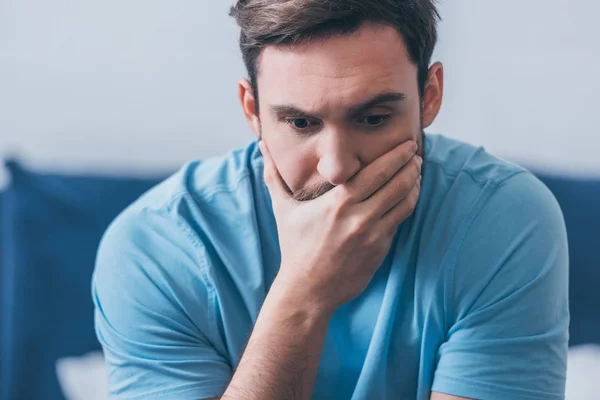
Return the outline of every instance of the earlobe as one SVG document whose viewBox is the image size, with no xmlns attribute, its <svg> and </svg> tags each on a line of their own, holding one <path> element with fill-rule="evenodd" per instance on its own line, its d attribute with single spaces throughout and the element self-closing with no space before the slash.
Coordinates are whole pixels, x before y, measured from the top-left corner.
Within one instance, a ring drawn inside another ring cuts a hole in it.
<svg viewBox="0 0 600 400">
<path fill-rule="evenodd" d="M 259 117 L 256 111 L 256 104 L 251 83 L 246 79 L 241 79 L 238 84 L 238 94 L 241 106 L 246 120 L 250 128 L 255 134 L 258 137 L 260 137 L 260 124 Z"/>
<path fill-rule="evenodd" d="M 422 117 L 423 123 L 423 128 L 429 127 L 435 120 L 441 108 L 443 97 L 443 91 L 444 77 L 443 66 L 439 61 L 430 68 L 423 98 L 423 113 Z"/>
</svg>

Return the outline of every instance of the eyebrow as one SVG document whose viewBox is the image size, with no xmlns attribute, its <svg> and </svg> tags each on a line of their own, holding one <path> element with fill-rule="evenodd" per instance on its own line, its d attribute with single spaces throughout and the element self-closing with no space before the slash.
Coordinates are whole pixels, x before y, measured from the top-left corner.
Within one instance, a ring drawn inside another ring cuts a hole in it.
<svg viewBox="0 0 600 400">
<path fill-rule="evenodd" d="M 355 117 L 374 107 L 387 103 L 395 102 L 398 103 L 403 101 L 406 97 L 406 95 L 402 93 L 392 92 L 384 92 L 386 93 L 381 93 L 362 103 L 351 107 L 347 113 L 350 117 Z M 282 119 L 286 117 L 293 116 L 296 118 L 310 119 L 316 117 L 308 112 L 292 105 L 274 105 L 269 107 L 272 112 L 278 119 Z"/>
<path fill-rule="evenodd" d="M 269 107 L 278 120 L 283 118 L 292 116 L 296 118 L 305 119 L 310 119 L 315 117 L 309 114 L 309 113 L 291 105 L 274 105 Z"/>
<path fill-rule="evenodd" d="M 402 93 L 386 92 L 377 95 L 363 103 L 352 107 L 348 111 L 348 115 L 352 117 L 357 116 L 365 112 L 374 107 L 381 105 L 381 104 L 394 102 L 399 103 L 403 101 L 406 97 L 406 95 Z"/>
</svg>

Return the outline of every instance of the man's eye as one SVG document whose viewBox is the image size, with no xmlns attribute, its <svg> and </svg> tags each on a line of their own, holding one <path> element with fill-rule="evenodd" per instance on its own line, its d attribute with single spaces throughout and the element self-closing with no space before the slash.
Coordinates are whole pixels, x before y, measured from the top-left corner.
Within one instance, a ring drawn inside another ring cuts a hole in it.
<svg viewBox="0 0 600 400">
<path fill-rule="evenodd" d="M 286 123 L 294 128 L 299 130 L 303 130 L 310 127 L 311 125 L 311 121 L 305 118 L 291 118 L 286 120 Z"/>
<path fill-rule="evenodd" d="M 367 125 L 370 127 L 377 127 L 383 125 L 386 121 L 390 119 L 392 117 L 389 115 L 371 115 L 373 116 L 369 116 L 362 118 L 361 117 L 358 121 L 359 123 Z"/>
</svg>

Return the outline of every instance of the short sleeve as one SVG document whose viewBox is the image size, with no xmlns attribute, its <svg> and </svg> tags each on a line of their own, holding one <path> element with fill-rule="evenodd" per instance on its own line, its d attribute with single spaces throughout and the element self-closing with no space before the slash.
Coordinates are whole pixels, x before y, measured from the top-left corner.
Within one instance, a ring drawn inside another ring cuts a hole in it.
<svg viewBox="0 0 600 400">
<path fill-rule="evenodd" d="M 213 290 L 205 277 L 210 262 L 200 241 L 177 215 L 147 210 L 128 211 L 117 220 L 104 236 L 98 253 L 92 288 L 96 308 L 95 315 L 96 333 L 103 347 L 106 360 L 110 398 L 127 399 L 200 399 L 218 397 L 222 395 L 231 377 L 232 371 L 224 349 L 219 345 L 218 334 L 214 323 Z"/>
<path fill-rule="evenodd" d="M 475 399 L 564 399 L 569 318 L 568 301 L 568 250 L 566 232 L 561 211 L 555 199 L 546 187 L 529 173 L 521 172 L 495 186 L 468 223 L 468 228 L 456 257 L 449 302 L 452 306 L 450 327 L 445 342 L 439 349 L 433 391 Z"/>
</svg>

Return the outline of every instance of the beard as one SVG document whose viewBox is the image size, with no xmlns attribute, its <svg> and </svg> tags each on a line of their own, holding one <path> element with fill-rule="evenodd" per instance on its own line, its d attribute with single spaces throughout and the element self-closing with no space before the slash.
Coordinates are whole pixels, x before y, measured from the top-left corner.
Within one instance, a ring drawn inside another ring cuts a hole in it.
<svg viewBox="0 0 600 400">
<path fill-rule="evenodd" d="M 290 188 L 283 178 L 281 178 L 284 188 L 293 199 L 300 202 L 304 202 L 314 200 L 336 187 L 327 181 L 323 181 L 312 185 L 303 187 L 295 192 Z M 425 132 L 421 127 L 421 134 L 417 138 L 418 150 L 417 154 L 424 159 L 425 157 Z M 262 140 L 262 132 L 261 130 L 259 137 Z"/>
<path fill-rule="evenodd" d="M 310 201 L 315 199 L 323 195 L 336 187 L 328 182 L 324 181 L 310 186 L 304 187 L 293 193 L 289 187 L 285 184 L 286 188 L 290 193 L 295 200 L 301 202 Z"/>
</svg>

